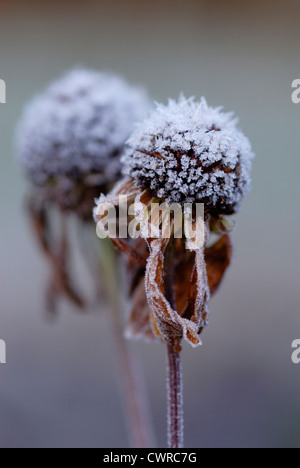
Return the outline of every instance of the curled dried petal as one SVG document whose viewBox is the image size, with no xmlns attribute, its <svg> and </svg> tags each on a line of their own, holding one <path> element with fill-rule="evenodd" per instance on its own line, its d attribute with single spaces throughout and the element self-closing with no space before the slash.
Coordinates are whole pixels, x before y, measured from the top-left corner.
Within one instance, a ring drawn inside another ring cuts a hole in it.
<svg viewBox="0 0 300 468">
<path fill-rule="evenodd" d="M 139 196 L 141 196 L 140 190 L 136 188 L 133 181 L 125 177 L 107 196 L 102 195 L 97 202 L 97 206 L 94 210 L 94 218 L 97 223 L 101 222 L 105 217 L 112 206 L 120 207 L 124 198 L 124 203 L 132 202 Z M 126 242 L 116 235 L 115 230 L 112 234 L 109 229 L 106 231 L 108 236 L 119 251 L 132 256 L 132 258 L 143 266 L 145 267 L 146 259 L 133 249 L 128 242 Z M 118 218 L 118 227 L 119 227 L 120 220 Z"/>
<path fill-rule="evenodd" d="M 151 338 L 149 331 L 149 321 L 151 324 L 153 333 L 162 340 L 173 344 L 179 350 L 181 341 L 184 337 L 193 347 L 201 344 L 199 334 L 207 323 L 208 309 L 207 305 L 210 294 L 207 281 L 204 253 L 204 249 L 198 249 L 194 252 L 185 249 L 182 239 L 172 240 L 172 246 L 169 246 L 170 239 L 163 234 L 173 229 L 173 220 L 168 228 L 163 222 L 161 226 L 160 239 L 148 239 L 150 254 L 147 262 L 146 275 L 146 292 L 150 310 L 145 306 L 146 298 L 141 289 L 140 281 L 144 273 L 143 268 L 137 271 L 132 287 L 133 307 L 128 327 L 132 336 L 142 337 L 144 332 L 148 333 L 146 338 Z M 171 285 L 165 282 L 166 248 L 173 250 L 174 272 Z M 174 305 L 169 302 L 167 287 L 174 292 Z M 139 303 L 140 317 L 136 307 Z"/>
<path fill-rule="evenodd" d="M 191 283 L 197 285 L 196 289 L 196 293 L 193 298 L 194 303 L 193 307 L 194 313 L 191 319 L 197 323 L 198 327 L 198 332 L 201 332 L 203 328 L 207 325 L 207 318 L 209 313 L 208 308 L 208 302 L 210 298 L 210 292 L 208 284 L 204 253 L 204 249 L 200 249 L 196 251 L 195 268 L 195 274 L 194 279 Z"/>
<path fill-rule="evenodd" d="M 181 240 L 177 240 L 175 247 L 176 264 L 174 268 L 174 288 L 176 304 L 176 310 L 181 317 L 191 320 L 194 314 L 196 298 L 198 293 L 199 281 L 197 278 L 197 270 L 195 264 L 195 253 L 184 250 Z M 128 327 L 131 333 L 131 337 L 151 339 L 154 339 L 154 334 L 150 332 L 151 328 L 151 321 L 154 332 L 161 337 L 153 319 L 151 319 L 150 312 L 144 288 L 144 269 L 140 267 L 131 286 L 131 291 L 133 304 Z M 205 249 L 205 260 L 207 275 L 207 280 L 211 296 L 216 292 L 230 263 L 232 252 L 231 237 L 227 234 L 221 237 L 215 244 L 210 247 Z M 201 313 L 198 317 L 200 316 L 199 330 L 201 331 L 207 322 L 207 310 L 200 307 Z M 135 262 L 131 259 L 128 268 L 131 272 Z M 200 265 L 204 263 L 202 256 L 197 262 L 201 261 Z M 208 295 L 203 302 L 206 304 L 208 300 Z M 144 241 L 140 239 L 140 247 Z M 139 306 L 136 298 L 139 297 Z M 202 284 L 205 284 L 205 279 Z"/>
<path fill-rule="evenodd" d="M 61 294 L 68 298 L 74 305 L 83 310 L 85 306 L 85 302 L 73 286 L 69 276 L 68 261 L 68 245 L 66 232 L 63 230 L 59 244 L 55 244 L 54 240 L 51 236 L 48 220 L 47 211 L 43 205 L 38 206 L 34 199 L 30 199 L 29 212 L 32 221 L 35 234 L 38 241 L 45 255 L 48 259 L 52 268 L 52 274 L 47 293 L 47 302 L 48 308 L 52 313 L 56 308 L 56 299 Z"/>
<path fill-rule="evenodd" d="M 212 295 L 214 294 L 218 288 L 222 280 L 226 270 L 230 264 L 232 253 L 232 244 L 230 236 L 228 234 L 224 234 L 215 244 L 205 250 L 205 257 L 208 280 L 209 287 Z"/>
<path fill-rule="evenodd" d="M 155 333 L 165 341 L 173 345 L 179 350 L 182 337 L 194 347 L 200 345 L 201 341 L 198 334 L 199 330 L 199 323 L 182 317 L 172 308 L 165 296 L 164 267 L 164 252 L 169 240 L 155 239 L 149 241 L 150 255 L 148 259 L 146 271 L 146 292 L 151 311 L 151 318 Z M 200 310 L 203 306 L 204 295 L 200 293 L 196 299 L 195 304 Z M 199 272 L 196 274 L 200 277 Z M 196 313 L 195 318 L 198 318 Z"/>
</svg>

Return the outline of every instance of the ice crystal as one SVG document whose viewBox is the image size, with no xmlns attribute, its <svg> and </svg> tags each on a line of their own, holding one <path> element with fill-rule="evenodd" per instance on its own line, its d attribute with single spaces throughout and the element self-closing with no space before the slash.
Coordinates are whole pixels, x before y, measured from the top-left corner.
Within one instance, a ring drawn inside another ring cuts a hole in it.
<svg viewBox="0 0 300 468">
<path fill-rule="evenodd" d="M 17 134 L 17 152 L 20 163 L 28 176 L 38 184 L 46 182 L 51 176 L 68 175 L 76 177 L 86 173 L 97 172 L 103 175 L 103 181 L 113 181 L 120 170 L 119 157 L 136 121 L 146 116 L 149 106 L 149 102 L 146 94 L 143 89 L 129 85 L 121 78 L 109 73 L 101 73 L 84 69 L 75 69 L 51 85 L 41 94 L 35 97 L 26 107 Z"/>
<path fill-rule="evenodd" d="M 249 141 L 237 127 L 237 122 L 232 113 L 224 113 L 221 108 L 213 108 L 208 106 L 204 97 L 197 103 L 194 98 L 186 99 L 182 95 L 178 101 L 170 100 L 168 105 L 157 104 L 150 117 L 139 124 L 128 141 L 128 147 L 122 159 L 125 174 L 133 178 L 139 187 L 150 189 L 154 196 L 165 199 L 169 203 L 183 203 L 202 202 L 212 212 L 229 214 L 234 212 L 242 197 L 246 195 L 250 186 L 251 161 L 254 156 Z"/>
</svg>

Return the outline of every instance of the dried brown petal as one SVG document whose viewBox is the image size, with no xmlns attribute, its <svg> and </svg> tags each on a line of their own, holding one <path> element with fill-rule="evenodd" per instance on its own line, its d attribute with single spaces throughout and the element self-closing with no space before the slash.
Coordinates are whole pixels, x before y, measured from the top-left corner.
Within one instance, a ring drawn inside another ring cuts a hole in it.
<svg viewBox="0 0 300 468">
<path fill-rule="evenodd" d="M 193 316 L 194 320 L 190 320 L 182 317 L 171 306 L 165 296 L 164 265 L 164 253 L 169 241 L 168 239 L 150 239 L 149 242 L 150 255 L 148 259 L 146 271 L 146 291 L 147 297 L 151 310 L 151 318 L 154 330 L 157 335 L 165 341 L 174 345 L 178 350 L 180 347 L 180 343 L 183 337 L 194 347 L 200 345 L 201 341 L 198 334 L 199 330 L 199 323 L 194 322 L 199 318 L 204 307 L 205 296 L 202 285 L 196 296 L 195 301 L 195 308 Z M 197 267 L 197 285 L 202 278 Z"/>
<path fill-rule="evenodd" d="M 111 240 L 114 246 L 121 252 L 127 254 L 142 266 L 145 266 L 146 261 L 144 257 L 140 256 L 135 250 L 131 248 L 129 244 L 127 244 L 122 240 L 118 238 L 111 238 Z"/>
<path fill-rule="evenodd" d="M 146 292 L 151 311 L 150 317 L 153 333 L 165 342 L 172 343 L 179 350 L 182 338 L 186 339 L 193 347 L 201 344 L 199 333 L 207 323 L 209 292 L 206 273 L 203 249 L 197 249 L 195 253 L 185 249 L 183 239 L 172 239 L 172 245 L 169 245 L 170 238 L 164 238 L 164 232 L 161 232 L 161 239 L 148 239 L 150 254 L 147 262 L 146 275 Z M 150 337 L 149 329 L 146 325 L 150 313 L 145 305 L 146 299 L 141 288 L 141 278 L 144 273 L 143 269 L 139 269 L 135 278 L 136 283 L 132 282 L 132 291 L 138 290 L 138 296 L 134 295 L 134 306 L 131 314 L 129 326 L 132 335 L 143 336 L 143 330 L 147 330 L 147 336 Z M 173 251 L 174 273 L 172 280 L 172 285 L 168 285 L 174 293 L 174 308 L 167 299 L 168 292 L 165 287 L 165 252 L 167 248 Z M 137 307 L 137 297 L 141 310 L 141 318 Z M 165 224 L 164 228 L 167 232 L 168 228 Z M 170 228 L 172 230 L 173 222 Z"/>
<path fill-rule="evenodd" d="M 180 239 L 181 253 L 178 247 L 175 251 L 174 258 L 175 263 L 174 268 L 174 288 L 176 309 L 181 317 L 190 318 L 186 312 L 189 306 L 189 301 L 190 297 L 193 293 L 192 288 L 193 283 L 192 282 L 194 273 L 195 261 L 195 253 L 183 249 L 182 241 Z M 196 290 L 196 285 L 194 285 L 194 286 Z"/>
<path fill-rule="evenodd" d="M 115 189 L 106 196 L 101 196 L 94 214 L 95 221 L 99 222 L 104 219 L 107 214 L 105 207 L 109 208 L 109 204 L 118 207 L 120 206 L 120 197 L 124 196 L 124 201 L 129 202 L 142 203 L 146 206 L 150 205 L 153 199 L 148 190 L 142 192 L 135 186 L 133 181 L 126 178 L 115 187 Z M 142 266 L 146 267 L 146 261 L 147 255 L 141 255 L 131 246 L 130 242 L 126 242 L 119 237 L 116 238 L 115 233 L 110 233 L 108 229 L 107 233 L 112 242 L 119 251 L 129 255 L 137 262 Z M 128 219 L 126 219 L 127 225 L 128 223 Z"/>
<path fill-rule="evenodd" d="M 84 301 L 71 284 L 68 271 L 68 245 L 66 232 L 63 230 L 59 244 L 55 245 L 54 241 L 51 237 L 50 229 L 48 221 L 47 212 L 45 206 L 38 206 L 32 198 L 29 207 L 29 212 L 33 225 L 34 231 L 41 247 L 45 255 L 48 259 L 52 267 L 52 277 L 48 288 L 47 297 L 47 303 L 50 311 L 55 311 L 56 301 L 57 297 L 61 294 L 65 295 L 70 301 L 80 309 L 84 309 Z"/>
<path fill-rule="evenodd" d="M 224 274 L 230 263 L 232 254 L 232 244 L 230 236 L 228 234 L 224 234 L 215 244 L 205 250 L 205 255 L 206 267 L 209 287 L 212 295 L 215 293 L 221 282 L 223 278 Z"/>
</svg>

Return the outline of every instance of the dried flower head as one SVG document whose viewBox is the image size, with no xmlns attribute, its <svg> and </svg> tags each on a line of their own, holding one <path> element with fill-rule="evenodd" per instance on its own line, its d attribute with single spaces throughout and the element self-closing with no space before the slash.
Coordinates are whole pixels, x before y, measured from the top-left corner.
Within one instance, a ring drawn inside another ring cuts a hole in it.
<svg viewBox="0 0 300 468">
<path fill-rule="evenodd" d="M 123 150 L 124 144 L 132 131 L 134 123 L 146 115 L 149 107 L 149 102 L 144 90 L 127 84 L 122 78 L 108 73 L 103 73 L 82 69 L 76 69 L 68 73 L 48 87 L 43 93 L 35 97 L 26 107 L 18 130 L 17 153 L 21 165 L 30 179 L 37 184 L 42 184 L 54 177 L 63 176 L 78 178 L 91 173 L 98 175 L 98 183 L 115 182 L 120 170 L 119 157 Z"/>
<path fill-rule="evenodd" d="M 82 221 L 91 222 L 95 197 L 102 191 L 108 191 L 118 179 L 121 171 L 120 156 L 124 149 L 124 145 L 131 132 L 136 121 L 145 116 L 149 107 L 149 100 L 144 90 L 128 84 L 120 77 L 107 73 L 101 73 L 84 69 L 74 69 L 52 84 L 42 93 L 33 98 L 25 108 L 17 133 L 17 158 L 22 168 L 32 183 L 29 207 L 29 213 L 38 239 L 46 257 L 52 265 L 53 273 L 48 295 L 51 301 L 61 292 L 79 306 L 83 307 L 83 301 L 72 286 L 68 266 L 68 238 L 65 225 L 59 242 L 54 236 L 49 218 L 49 208 L 57 207 L 61 217 L 61 225 L 65 223 L 64 214 L 69 211 Z"/>
<path fill-rule="evenodd" d="M 193 98 L 185 99 L 182 95 L 178 102 L 170 100 L 167 106 L 159 104 L 148 119 L 138 125 L 128 141 L 128 148 L 122 160 L 124 165 L 124 173 L 134 179 L 137 186 L 143 189 L 149 189 L 154 196 L 165 200 L 169 203 L 204 203 L 207 212 L 218 214 L 230 214 L 235 211 L 242 197 L 249 191 L 251 162 L 253 155 L 249 141 L 237 127 L 237 120 L 233 118 L 232 113 L 223 113 L 219 107 L 215 109 L 208 106 L 204 98 L 198 103 Z"/>
<path fill-rule="evenodd" d="M 32 99 L 26 107 L 17 132 L 17 158 L 26 175 L 36 186 L 44 188 L 39 196 L 54 201 L 62 210 L 73 211 L 82 219 L 92 221 L 91 213 L 95 196 L 101 191 L 107 192 L 120 176 L 120 156 L 124 149 L 125 142 L 132 131 L 136 121 L 145 116 L 149 108 L 149 101 L 144 90 L 127 84 L 122 78 L 108 73 L 103 73 L 82 69 L 74 69 L 52 84 L 41 94 Z"/>
<path fill-rule="evenodd" d="M 199 335 L 208 322 L 208 300 L 217 289 L 231 260 L 232 248 L 228 224 L 223 215 L 235 212 L 241 199 L 249 190 L 251 161 L 253 154 L 248 140 L 237 128 L 231 114 L 223 114 L 220 109 L 209 108 L 203 98 L 200 103 L 181 97 L 178 103 L 170 100 L 168 106 L 159 105 L 150 117 L 138 126 L 130 138 L 126 152 L 122 160 L 126 176 L 108 196 L 101 195 L 95 214 L 96 221 L 102 222 L 104 209 L 108 204 L 119 207 L 125 194 L 129 202 L 134 204 L 138 222 L 142 223 L 140 229 L 142 239 L 134 240 L 112 239 L 118 249 L 130 255 L 127 262 L 128 270 L 131 274 L 130 293 L 132 300 L 132 310 L 127 331 L 128 336 L 149 338 L 156 336 L 179 352 L 182 338 L 194 346 L 202 344 Z M 182 238 L 176 238 L 175 215 L 169 217 L 166 225 L 162 217 L 158 217 L 157 236 L 150 235 L 152 220 L 152 204 L 157 202 L 169 205 L 177 203 L 181 206 L 186 203 L 190 204 L 193 230 L 203 230 L 204 243 L 192 243 L 193 247 L 187 247 L 188 232 L 185 228 Z M 199 203 L 204 204 L 204 215 L 201 226 L 197 222 L 197 208 Z M 139 216 L 145 209 L 140 206 L 146 207 L 148 230 Z M 212 231 L 218 238 L 211 246 L 208 242 Z M 127 224 L 133 219 L 128 215 Z"/>
</svg>

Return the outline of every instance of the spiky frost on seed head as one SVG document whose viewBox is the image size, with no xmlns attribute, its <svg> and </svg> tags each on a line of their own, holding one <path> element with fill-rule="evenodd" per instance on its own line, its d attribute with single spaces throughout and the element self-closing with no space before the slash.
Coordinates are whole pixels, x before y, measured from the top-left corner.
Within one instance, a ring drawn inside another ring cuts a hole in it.
<svg viewBox="0 0 300 468">
<path fill-rule="evenodd" d="M 182 95 L 178 101 L 170 100 L 168 105 L 158 104 L 148 119 L 139 124 L 128 141 L 128 147 L 122 159 L 124 168 L 123 173 L 133 178 L 138 186 L 142 188 L 149 188 L 154 196 L 164 199 L 169 203 L 204 203 L 207 210 L 215 214 L 224 213 L 230 214 L 234 212 L 242 198 L 246 195 L 250 187 L 250 181 L 251 161 L 254 156 L 249 141 L 237 127 L 237 119 L 233 118 L 232 113 L 225 113 L 219 108 L 213 108 L 208 106 L 204 97 L 198 102 L 193 98 L 187 99 Z"/>
</svg>

